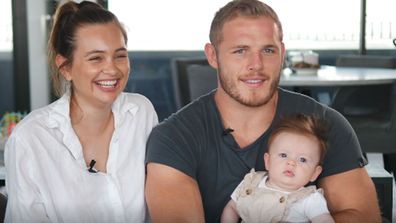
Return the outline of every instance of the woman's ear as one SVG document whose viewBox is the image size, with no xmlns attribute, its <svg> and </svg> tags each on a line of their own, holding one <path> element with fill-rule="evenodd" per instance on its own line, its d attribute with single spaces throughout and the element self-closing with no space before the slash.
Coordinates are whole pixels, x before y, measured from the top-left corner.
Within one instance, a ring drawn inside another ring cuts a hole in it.
<svg viewBox="0 0 396 223">
<path fill-rule="evenodd" d="M 72 79 L 72 78 L 69 71 L 68 70 L 67 65 L 65 66 L 63 66 L 67 59 L 64 57 L 58 54 L 55 58 L 55 63 L 60 72 L 64 77 L 67 81 L 71 81 Z"/>
</svg>

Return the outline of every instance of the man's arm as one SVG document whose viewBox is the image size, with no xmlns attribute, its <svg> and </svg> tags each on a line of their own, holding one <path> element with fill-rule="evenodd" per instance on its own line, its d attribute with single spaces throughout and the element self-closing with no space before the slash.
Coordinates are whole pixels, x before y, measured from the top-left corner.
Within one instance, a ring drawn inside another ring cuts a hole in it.
<svg viewBox="0 0 396 223">
<path fill-rule="evenodd" d="M 162 164 L 152 163 L 147 163 L 147 175 L 145 191 L 146 200 L 151 218 L 154 223 L 161 222 L 167 223 L 182 222 L 190 223 L 194 222 L 204 222 L 204 214 L 200 192 L 196 181 L 189 176 L 176 169 Z"/>
<path fill-rule="evenodd" d="M 365 168 L 357 168 L 352 170 L 323 178 L 319 183 L 319 187 L 323 188 L 329 209 L 333 217 L 336 222 L 354 222 L 358 223 L 365 222 L 369 222 L 373 223 L 377 222 L 381 222 L 381 218 L 375 187 Z"/>
</svg>

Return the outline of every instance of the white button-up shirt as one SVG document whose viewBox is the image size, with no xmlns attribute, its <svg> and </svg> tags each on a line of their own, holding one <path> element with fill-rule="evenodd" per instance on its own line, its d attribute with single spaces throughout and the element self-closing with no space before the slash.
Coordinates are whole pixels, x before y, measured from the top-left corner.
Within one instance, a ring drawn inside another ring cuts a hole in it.
<svg viewBox="0 0 396 223">
<path fill-rule="evenodd" d="M 144 97 L 137 94 L 121 93 L 112 106 L 115 124 L 115 129 L 110 144 L 106 173 L 92 173 L 88 171 L 83 155 L 81 144 L 72 127 L 69 112 L 70 95 L 66 94 L 55 102 L 43 108 L 33 111 L 16 126 L 7 142 L 5 149 L 6 185 L 8 196 L 8 201 L 5 222 L 107 222 L 145 222 L 146 212 L 144 196 L 145 168 L 145 154 L 146 140 L 153 127 L 159 122 L 152 104 Z"/>
</svg>

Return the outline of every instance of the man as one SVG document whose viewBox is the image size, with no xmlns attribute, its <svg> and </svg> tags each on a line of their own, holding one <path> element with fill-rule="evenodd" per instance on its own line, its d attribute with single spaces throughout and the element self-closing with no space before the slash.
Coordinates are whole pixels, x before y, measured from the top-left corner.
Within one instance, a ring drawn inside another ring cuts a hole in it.
<svg viewBox="0 0 396 223">
<path fill-rule="evenodd" d="M 217 90 L 205 95 L 173 115 L 155 128 L 148 141 L 146 162 L 147 166 L 146 199 L 153 222 L 219 222 L 224 207 L 230 198 L 230 194 L 250 169 L 264 170 L 263 155 L 267 148 L 267 141 L 273 125 L 283 116 L 295 113 L 300 113 L 317 116 L 330 122 L 330 132 L 328 136 L 329 148 L 323 164 L 323 172 L 316 182 L 318 186 L 324 189 L 329 209 L 336 222 L 380 222 L 380 214 L 374 185 L 364 168 L 365 162 L 356 136 L 351 127 L 341 115 L 333 110 L 320 104 L 308 97 L 278 88 L 281 70 L 285 54 L 282 26 L 275 12 L 268 6 L 257 0 L 236 0 L 229 3 L 217 12 L 211 26 L 210 35 L 211 44 L 206 44 L 205 51 L 209 64 L 217 69 L 219 82 Z"/>
</svg>

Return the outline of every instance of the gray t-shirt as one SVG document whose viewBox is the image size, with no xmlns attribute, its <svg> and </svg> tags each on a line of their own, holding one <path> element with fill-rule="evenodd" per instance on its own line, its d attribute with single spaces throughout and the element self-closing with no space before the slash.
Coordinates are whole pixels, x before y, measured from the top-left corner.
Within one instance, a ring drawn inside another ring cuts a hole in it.
<svg viewBox="0 0 396 223">
<path fill-rule="evenodd" d="M 241 149 L 231 134 L 224 128 L 214 100 L 214 91 L 201 97 L 172 115 L 154 128 L 148 140 L 146 158 L 146 163 L 152 162 L 164 164 L 173 167 L 190 176 L 198 182 L 203 202 L 206 222 L 219 222 L 223 208 L 229 200 L 232 192 L 247 173 L 253 168 L 259 171 L 264 170 L 264 163 L 263 156 L 267 149 L 267 141 L 274 124 L 282 117 L 295 113 L 302 113 L 319 117 L 327 120 L 330 126 L 330 131 L 328 137 L 328 150 L 323 165 L 323 171 L 320 178 L 364 166 L 365 162 L 355 133 L 344 117 L 334 110 L 325 106 L 306 96 L 279 88 L 279 95 L 276 114 L 271 127 L 249 146 Z"/>
</svg>

